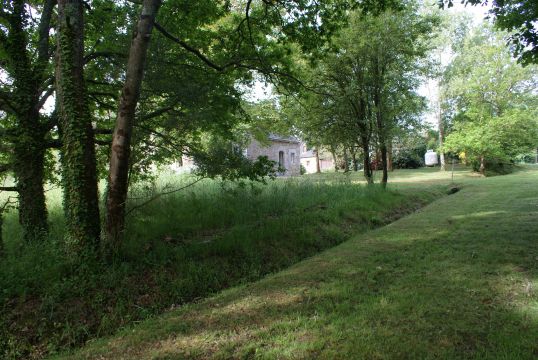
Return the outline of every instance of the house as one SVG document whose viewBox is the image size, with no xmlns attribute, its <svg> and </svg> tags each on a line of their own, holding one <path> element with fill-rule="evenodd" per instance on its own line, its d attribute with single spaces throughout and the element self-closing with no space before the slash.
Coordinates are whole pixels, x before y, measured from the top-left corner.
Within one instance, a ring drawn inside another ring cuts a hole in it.
<svg viewBox="0 0 538 360">
<path fill-rule="evenodd" d="M 284 171 L 277 174 L 280 176 L 296 176 L 300 175 L 300 141 L 294 137 L 288 137 L 270 133 L 264 141 L 258 141 L 252 137 L 249 143 L 243 150 L 244 156 L 250 160 L 256 160 L 261 156 L 267 156 L 268 159 L 276 162 Z M 176 172 L 191 172 L 196 166 L 192 158 L 184 154 L 181 160 L 171 165 L 171 169 Z"/>
<path fill-rule="evenodd" d="M 317 150 L 310 148 L 303 142 L 301 145 L 301 150 L 300 161 L 306 172 L 307 173 L 313 173 L 317 172 L 317 167 L 316 163 L 317 161 L 316 152 Z M 330 171 L 334 170 L 334 160 L 330 154 L 322 150 L 319 154 L 319 161 L 320 171 Z"/>
<path fill-rule="evenodd" d="M 275 134 L 268 134 L 267 141 L 261 142 L 253 138 L 244 150 L 244 155 L 251 160 L 255 160 L 261 156 L 267 156 L 269 160 L 275 161 L 281 168 L 286 170 L 279 175 L 286 176 L 296 176 L 300 175 L 300 142 L 297 138 L 282 136 Z"/>
</svg>

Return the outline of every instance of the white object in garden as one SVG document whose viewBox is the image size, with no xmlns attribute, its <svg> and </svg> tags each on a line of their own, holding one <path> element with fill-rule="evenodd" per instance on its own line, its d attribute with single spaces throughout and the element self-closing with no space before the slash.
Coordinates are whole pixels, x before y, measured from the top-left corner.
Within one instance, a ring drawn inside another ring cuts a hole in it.
<svg viewBox="0 0 538 360">
<path fill-rule="evenodd" d="M 438 157 L 437 153 L 432 150 L 427 150 L 426 154 L 425 155 L 425 162 L 426 166 L 433 166 L 438 164 Z"/>
</svg>

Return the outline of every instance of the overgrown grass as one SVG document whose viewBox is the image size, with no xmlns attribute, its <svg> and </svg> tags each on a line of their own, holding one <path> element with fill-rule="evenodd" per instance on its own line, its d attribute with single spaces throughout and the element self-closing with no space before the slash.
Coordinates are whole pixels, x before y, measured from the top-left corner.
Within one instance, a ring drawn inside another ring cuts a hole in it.
<svg viewBox="0 0 538 360">
<path fill-rule="evenodd" d="M 80 351 L 60 358 L 68 359 L 379 359 L 536 359 L 538 354 L 538 195 L 538 168 L 528 168 L 517 173 L 493 178 L 466 178 L 458 175 L 457 179 L 463 186 L 461 191 L 438 200 L 411 215 L 382 228 L 360 234 L 342 244 L 255 283 L 226 290 L 199 303 L 188 305 L 124 330 L 115 336 L 95 341 Z M 409 172 L 407 178 L 423 178 L 421 185 L 445 176 L 425 170 Z M 410 186 L 402 182 L 396 185 L 404 191 Z"/>
<path fill-rule="evenodd" d="M 252 281 L 344 241 L 352 234 L 379 226 L 416 209 L 442 193 L 438 184 L 428 189 L 406 188 L 399 191 L 386 191 L 376 186 L 371 187 L 355 184 L 359 176 L 332 176 L 324 174 L 300 179 L 281 179 L 266 186 L 251 184 L 243 186 L 206 180 L 182 191 L 162 197 L 131 213 L 125 242 L 117 259 L 111 264 L 96 262 L 78 264 L 63 253 L 63 221 L 59 189 L 48 191 L 51 232 L 49 241 L 43 244 L 22 245 L 15 212 L 5 219 L 6 257 L 0 261 L 0 301 L 0 358 L 36 358 L 82 344 L 89 339 L 113 333 L 119 328 L 161 312 L 166 309 L 199 299 L 224 288 Z M 173 188 L 187 185 L 193 178 L 167 175 L 151 186 L 138 188 L 132 192 L 131 206 L 142 203 L 169 184 Z"/>
</svg>

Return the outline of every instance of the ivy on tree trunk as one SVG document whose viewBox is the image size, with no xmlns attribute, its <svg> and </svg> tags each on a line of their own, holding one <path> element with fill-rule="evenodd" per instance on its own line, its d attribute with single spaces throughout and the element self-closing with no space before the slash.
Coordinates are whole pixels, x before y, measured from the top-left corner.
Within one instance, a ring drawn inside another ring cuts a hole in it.
<svg viewBox="0 0 538 360">
<path fill-rule="evenodd" d="M 86 91 L 83 73 L 84 60 L 83 55 L 84 29 L 83 4 L 81 0 L 58 0 L 58 11 L 56 88 L 62 139 L 62 176 L 64 195 L 64 207 L 66 219 L 66 242 L 70 250 L 77 253 L 85 249 L 96 249 L 99 244 L 100 230 L 100 224 L 95 150 L 94 145 L 94 138 L 89 111 L 86 100 Z"/>
<path fill-rule="evenodd" d="M 41 122 L 39 110 L 43 99 L 40 99 L 43 84 L 46 80 L 46 68 L 50 57 L 49 52 L 49 29 L 55 0 L 44 1 L 42 14 L 40 18 L 38 36 L 37 57 L 35 61 L 31 61 L 32 55 L 26 30 L 30 16 L 28 8 L 25 2 L 20 0 L 11 2 L 11 14 L 6 17 L 7 21 L 8 35 L 3 37 L 6 63 L 9 75 L 13 78 L 12 108 L 5 111 L 15 119 L 15 126 L 12 130 L 8 141 L 13 143 L 12 154 L 12 169 L 17 185 L 19 208 L 19 219 L 23 232 L 23 237 L 27 242 L 38 239 L 43 239 L 48 231 L 46 204 L 44 190 L 44 162 L 46 150 L 45 139 L 49 129 Z"/>
</svg>

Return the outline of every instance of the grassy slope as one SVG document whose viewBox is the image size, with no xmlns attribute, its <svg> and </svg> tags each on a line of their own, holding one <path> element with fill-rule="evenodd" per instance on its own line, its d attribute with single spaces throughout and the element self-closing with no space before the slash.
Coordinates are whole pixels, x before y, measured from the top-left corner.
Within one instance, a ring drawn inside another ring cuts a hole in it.
<svg viewBox="0 0 538 360">
<path fill-rule="evenodd" d="M 247 286 L 233 288 L 202 302 L 183 307 L 124 331 L 115 337 L 94 342 L 69 358 L 129 359 L 136 358 L 178 359 L 189 358 L 373 358 L 482 358 L 529 359 L 538 357 L 538 197 L 538 171 L 530 170 L 507 176 L 484 179 L 457 179 L 464 184 L 463 191 L 439 200 L 413 214 L 385 227 L 368 232 L 279 273 Z M 410 172 L 407 180 L 430 182 L 437 176 L 427 172 Z"/>
<path fill-rule="evenodd" d="M 358 174 L 326 174 L 290 179 L 280 179 L 266 186 L 240 187 L 207 180 L 185 190 L 160 198 L 132 213 L 121 253 L 112 264 L 97 262 L 78 263 L 63 252 L 63 222 L 60 189 L 48 191 L 51 226 L 50 240 L 41 244 L 22 245 L 16 212 L 9 213 L 5 222 L 6 255 L 0 262 L 0 358 L 40 358 L 45 355 L 80 346 L 90 339 L 114 334 L 118 329 L 186 303 L 203 298 L 229 287 L 254 281 L 347 240 L 350 236 L 387 223 L 410 212 L 440 196 L 444 188 L 435 183 L 428 189 L 407 188 L 400 192 L 384 191 L 379 187 L 356 186 L 362 176 Z M 177 188 L 193 179 L 180 176 L 165 176 L 161 175 L 155 187 L 135 189 L 130 195 L 134 202 L 144 202 L 153 192 L 165 188 Z M 411 172 L 397 171 L 392 175 L 404 178 L 410 175 L 432 178 L 435 174 L 431 169 Z"/>
</svg>

